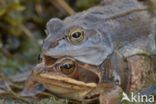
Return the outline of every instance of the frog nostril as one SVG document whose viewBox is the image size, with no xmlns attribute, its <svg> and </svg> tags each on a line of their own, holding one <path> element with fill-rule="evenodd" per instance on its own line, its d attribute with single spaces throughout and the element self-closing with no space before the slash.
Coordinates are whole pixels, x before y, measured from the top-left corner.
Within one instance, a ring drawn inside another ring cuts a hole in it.
<svg viewBox="0 0 156 104">
<path fill-rule="evenodd" d="M 51 43 L 49 48 L 55 48 L 58 44 L 58 42 L 53 42 Z"/>
<path fill-rule="evenodd" d="M 43 44 L 43 50 L 46 51 L 50 49 L 51 48 L 55 48 L 58 44 L 58 42 L 46 42 L 44 43 Z"/>
</svg>

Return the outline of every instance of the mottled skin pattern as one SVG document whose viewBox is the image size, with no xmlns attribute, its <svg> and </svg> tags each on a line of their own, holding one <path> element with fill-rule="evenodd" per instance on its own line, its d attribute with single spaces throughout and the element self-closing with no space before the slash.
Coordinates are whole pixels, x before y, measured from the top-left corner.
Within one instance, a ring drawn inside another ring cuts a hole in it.
<svg viewBox="0 0 156 104">
<path fill-rule="evenodd" d="M 124 72 L 124 73 L 128 72 L 128 77 L 126 76 L 128 80 L 132 80 L 128 86 L 131 86 L 132 91 L 136 90 L 141 88 L 142 83 L 140 78 L 146 78 L 144 74 L 146 69 L 146 68 L 139 68 L 143 63 L 139 61 L 136 62 L 136 64 L 132 64 L 132 60 L 136 61 L 135 55 L 141 55 L 139 54 L 146 55 L 143 57 L 148 57 L 156 54 L 156 49 L 154 29 L 155 25 L 153 21 L 154 21 L 146 11 L 146 7 L 142 5 L 135 0 L 116 0 L 112 2 L 108 1 L 110 2 L 106 5 L 100 5 L 83 12 L 75 14 L 75 15 L 68 17 L 63 21 L 57 18 L 50 19 L 47 25 L 47 37 L 44 41 L 43 46 L 43 56 L 47 56 L 57 58 L 64 56 L 70 56 L 84 63 L 95 65 L 101 65 L 105 60 L 109 58 L 111 64 L 110 69 L 112 69 L 111 73 L 113 74 L 114 80 L 122 84 L 122 80 L 125 80 L 125 74 L 121 73 Z M 76 31 L 80 32 L 82 37 L 72 37 L 71 34 L 78 32 Z M 105 66 L 102 67 L 103 71 L 108 70 Z M 142 56 L 138 59 L 142 60 Z"/>
<path fill-rule="evenodd" d="M 125 57 L 130 56 L 136 54 L 145 54 L 154 53 L 155 46 L 153 43 L 153 36 L 149 34 L 152 33 L 153 26 L 153 22 L 152 20 L 146 11 L 144 6 L 141 5 L 134 0 L 124 0 L 120 2 L 114 2 L 110 5 L 100 6 L 95 7 L 83 12 L 75 14 L 74 16 L 68 17 L 63 21 L 59 19 L 55 18 L 51 19 L 47 24 L 47 37 L 44 41 L 43 48 L 43 53 L 46 55 L 57 58 L 63 56 L 70 56 L 76 59 L 85 63 L 96 65 L 100 65 L 107 57 L 117 51 L 121 56 Z M 80 43 L 78 44 L 72 42 L 67 38 L 71 37 L 69 35 L 80 30 L 84 33 L 84 37 Z"/>
<path fill-rule="evenodd" d="M 101 73 L 102 78 L 100 83 L 104 83 L 111 80 L 111 81 L 116 83 L 121 86 L 123 90 L 128 92 L 132 91 L 134 92 L 140 90 L 144 87 L 146 83 L 145 79 L 147 79 L 150 74 L 153 73 L 153 69 L 154 65 L 152 65 L 152 58 L 156 53 L 156 41 L 155 43 L 156 35 L 154 30 L 155 26 L 155 23 L 152 17 L 146 12 L 146 7 L 142 5 L 135 0 L 115 0 L 112 2 L 109 0 L 106 4 L 97 6 L 90 9 L 86 11 L 78 13 L 72 16 L 68 17 L 63 21 L 57 18 L 51 19 L 47 24 L 46 33 L 47 31 L 47 38 L 44 40 L 42 56 L 44 60 L 49 60 L 50 58 L 54 58 L 58 59 L 62 57 L 72 57 L 75 61 L 75 59 L 82 63 L 99 67 Z M 119 95 L 120 91 L 115 89 L 107 90 L 102 90 L 103 87 L 98 83 L 94 90 L 90 95 L 95 92 L 102 92 L 100 96 L 100 104 L 118 104 L 118 100 L 111 100 L 114 99 L 118 99 L 116 95 Z M 53 81 L 45 79 L 45 77 L 50 78 L 56 76 L 48 73 L 43 77 L 37 77 L 37 81 L 45 85 L 49 82 L 51 84 L 47 88 L 53 91 L 53 89 L 50 89 L 53 83 Z M 45 66 L 53 64 L 53 62 L 49 62 Z M 67 83 L 64 87 L 64 91 L 68 85 Z M 46 70 L 42 66 L 41 70 Z M 36 68 L 38 70 L 41 68 Z M 73 81 L 73 78 L 70 80 Z M 112 96 L 111 98 L 108 96 Z M 76 100 L 80 100 L 79 98 Z"/>
<path fill-rule="evenodd" d="M 65 57 L 60 59 L 59 59 L 54 63 L 51 65 L 46 65 L 45 61 L 44 61 L 36 66 L 33 71 L 25 86 L 25 88 L 21 94 L 24 96 L 33 96 L 41 92 L 41 91 L 36 89 L 36 88 L 39 84 L 43 84 L 45 88 L 46 88 L 53 93 L 58 96 L 67 98 L 80 101 L 90 102 L 99 99 L 100 104 L 116 104 L 111 102 L 113 101 L 117 103 L 121 102 L 121 97 L 122 89 L 117 85 L 113 82 L 109 82 L 101 83 L 102 76 L 100 71 L 98 67 L 96 66 L 85 64 L 75 60 L 75 59 L 69 57 Z M 69 66 L 71 67 L 66 67 Z"/>
<path fill-rule="evenodd" d="M 142 90 L 142 89 L 146 84 L 148 80 L 146 79 L 156 79 L 154 78 L 155 74 L 152 72 L 154 72 L 153 69 L 152 61 L 151 61 L 150 57 L 149 57 L 142 55 L 135 55 L 137 56 L 130 57 L 127 59 L 129 63 L 129 65 L 128 63 L 130 70 L 131 68 L 131 80 L 129 88 L 131 89 L 128 89 L 132 92 L 135 92 L 136 90 L 140 91 L 138 90 Z"/>
</svg>

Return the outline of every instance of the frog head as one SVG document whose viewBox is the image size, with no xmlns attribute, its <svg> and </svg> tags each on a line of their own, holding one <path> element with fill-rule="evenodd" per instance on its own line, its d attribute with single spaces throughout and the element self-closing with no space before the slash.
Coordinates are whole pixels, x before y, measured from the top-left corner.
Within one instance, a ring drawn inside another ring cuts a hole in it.
<svg viewBox="0 0 156 104">
<path fill-rule="evenodd" d="M 36 89 L 39 84 L 41 84 L 47 89 L 54 94 L 60 97 L 72 99 L 77 100 L 85 100 L 86 95 L 92 91 L 94 89 L 95 89 L 98 83 L 101 82 L 101 73 L 98 68 L 99 67 L 95 66 L 84 64 L 75 60 L 75 59 L 68 57 L 64 57 L 60 59 L 59 59 L 54 63 L 53 64 L 47 63 L 47 59 L 43 59 L 42 63 L 38 64 L 34 69 L 29 80 L 27 82 L 25 88 L 22 93 L 23 96 L 30 96 L 38 94 L 38 89 Z M 92 95 L 95 99 L 96 96 L 94 97 L 94 94 L 91 94 L 89 98 L 87 98 L 87 101 L 93 100 Z M 36 93 L 31 93 L 34 92 Z"/>
<path fill-rule="evenodd" d="M 65 21 L 59 20 L 61 19 L 53 18 L 55 19 L 51 19 L 47 24 L 47 28 L 46 31 L 47 35 L 48 35 L 44 41 L 43 46 L 43 54 L 50 57 L 57 58 L 65 56 L 75 57 L 74 58 L 80 61 L 88 64 L 97 65 L 101 64 L 106 57 L 112 52 L 112 45 L 111 45 L 109 37 L 103 32 L 101 32 L 92 26 L 90 26 L 94 24 L 88 24 L 84 22 L 80 21 L 81 22 L 72 22 L 71 24 L 71 20 L 66 19 Z"/>
<path fill-rule="evenodd" d="M 60 97 L 65 98 L 71 99 L 79 101 L 85 101 L 89 102 L 94 100 L 94 101 L 99 99 L 104 100 L 111 102 L 113 97 L 113 100 L 116 96 L 118 99 L 118 93 L 122 91 L 121 90 L 113 81 L 104 82 L 101 80 L 105 77 L 104 76 L 98 66 L 86 64 L 76 60 L 74 58 L 68 57 L 64 57 L 57 59 L 54 64 L 52 58 L 50 63 L 50 58 L 48 59 L 44 57 L 43 56 L 43 61 L 35 67 L 32 73 L 25 86 L 24 90 L 23 90 L 21 95 L 24 96 L 33 96 L 41 92 L 38 88 L 37 86 L 41 84 L 42 85 L 49 91 L 56 95 Z M 109 99 L 107 98 L 110 97 Z"/>
</svg>

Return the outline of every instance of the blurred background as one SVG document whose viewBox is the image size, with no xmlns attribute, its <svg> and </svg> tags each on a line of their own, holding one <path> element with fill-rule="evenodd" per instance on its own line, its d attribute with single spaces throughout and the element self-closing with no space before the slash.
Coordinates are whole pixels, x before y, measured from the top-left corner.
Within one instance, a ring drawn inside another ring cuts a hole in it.
<svg viewBox="0 0 156 104">
<path fill-rule="evenodd" d="M 81 11 L 99 3 L 101 1 L 99 0 L 47 0 L 0 0 L 0 71 L 4 71 L 3 72 L 8 75 L 11 74 L 16 74 L 25 70 L 30 70 L 32 65 L 33 66 L 36 62 L 37 63 L 39 53 L 41 52 L 41 48 L 42 42 L 46 35 L 44 31 L 46 24 L 46 23 L 50 18 L 57 17 L 63 19 L 67 16 L 74 14 L 76 12 Z"/>
<path fill-rule="evenodd" d="M 41 51 L 42 44 L 43 40 L 46 36 L 45 32 L 44 32 L 47 21 L 51 18 L 56 17 L 63 19 L 68 16 L 80 11 L 84 10 L 93 6 L 99 4 L 100 0 L 0 0 L 0 104 L 17 104 L 17 100 L 10 98 L 10 94 L 14 98 L 19 99 L 18 95 L 13 91 L 17 91 L 18 87 L 20 89 L 24 86 L 15 85 L 11 90 L 10 86 L 8 87 L 6 92 L 6 84 L 9 85 L 13 85 L 7 80 L 9 75 L 13 80 L 14 78 L 11 76 L 15 76 L 15 81 L 16 80 L 22 79 L 26 76 L 24 75 L 19 75 L 28 71 L 31 72 L 32 69 L 38 61 L 38 57 Z M 36 103 L 39 104 L 52 104 L 51 101 L 56 104 L 59 104 L 63 102 L 61 101 L 55 101 L 52 97 L 52 100 L 48 100 L 41 102 Z M 4 94 L 8 94 L 6 99 L 3 98 Z M 22 104 L 23 102 L 18 103 Z"/>
<path fill-rule="evenodd" d="M 44 32 L 47 21 L 51 18 L 56 17 L 63 19 L 66 17 L 75 13 L 89 8 L 100 3 L 100 0 L 0 0 L 0 75 L 7 76 L 17 75 L 26 71 L 31 70 L 33 66 L 37 63 L 38 63 L 38 57 L 41 51 L 41 48 L 43 40 L 46 36 L 45 32 Z M 150 11 L 154 11 L 156 7 L 155 5 L 156 0 L 151 0 L 150 5 Z M 1 99 L 0 100 L 0 104 L 4 104 L 3 99 Z M 53 104 L 51 103 L 41 103 L 44 104 Z M 142 1 L 150 1 L 148 0 L 139 0 Z M 1 98 L 1 91 L 0 89 L 0 98 Z M 0 82 L 1 86 L 3 82 Z M 15 103 L 11 103 L 12 101 L 9 104 L 13 104 Z M 57 103 L 55 104 L 59 104 L 61 103 Z M 146 3 L 149 4 L 149 2 Z"/>
</svg>

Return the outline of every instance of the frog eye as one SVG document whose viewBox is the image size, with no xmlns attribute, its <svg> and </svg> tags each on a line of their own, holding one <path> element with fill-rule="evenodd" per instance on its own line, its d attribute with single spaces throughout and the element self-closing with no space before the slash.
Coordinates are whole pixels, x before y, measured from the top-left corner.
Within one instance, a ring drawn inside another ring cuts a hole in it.
<svg viewBox="0 0 156 104">
<path fill-rule="evenodd" d="M 80 30 L 82 31 L 77 31 L 73 32 L 67 36 L 68 41 L 75 45 L 77 45 L 81 44 L 84 39 L 84 31 Z"/>
<path fill-rule="evenodd" d="M 64 74 L 68 75 L 74 72 L 76 68 L 74 63 L 64 63 L 60 65 L 60 71 Z"/>
</svg>

